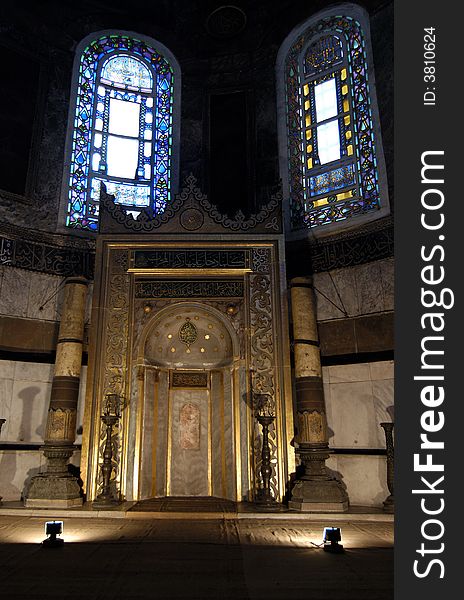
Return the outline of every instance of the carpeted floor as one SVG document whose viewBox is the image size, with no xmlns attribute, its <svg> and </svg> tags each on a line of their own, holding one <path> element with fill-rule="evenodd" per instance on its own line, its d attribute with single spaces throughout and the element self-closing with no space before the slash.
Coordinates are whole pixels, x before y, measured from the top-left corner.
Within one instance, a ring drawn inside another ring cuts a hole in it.
<svg viewBox="0 0 464 600">
<path fill-rule="evenodd" d="M 219 512 L 232 513 L 237 511 L 237 503 L 232 501 L 219 498 L 209 497 L 198 497 L 194 498 L 188 497 L 169 497 L 167 498 L 154 498 L 138 502 L 128 511 L 139 512 L 208 512 L 215 513 Z"/>
<path fill-rule="evenodd" d="M 0 596 L 6 600 L 143 600 L 393 600 L 393 522 L 336 522 L 342 531 L 343 554 L 328 554 L 313 544 L 320 543 L 325 522 L 265 518 L 240 520 L 236 518 L 184 520 L 131 518 L 128 514 L 125 518 L 111 519 L 73 517 L 64 519 L 64 547 L 56 549 L 44 549 L 40 543 L 44 537 L 44 518 L 12 516 L 0 516 L 0 567 L 1 579 Z"/>
</svg>

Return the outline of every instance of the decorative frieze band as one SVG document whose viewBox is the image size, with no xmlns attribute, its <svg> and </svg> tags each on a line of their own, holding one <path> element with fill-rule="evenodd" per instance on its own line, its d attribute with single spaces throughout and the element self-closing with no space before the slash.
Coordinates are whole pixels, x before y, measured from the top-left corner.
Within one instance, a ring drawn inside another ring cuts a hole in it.
<svg viewBox="0 0 464 600">
<path fill-rule="evenodd" d="M 155 269 L 183 269 L 187 268 L 194 269 L 228 268 L 239 269 L 247 268 L 249 263 L 249 253 L 245 250 L 216 250 L 176 249 L 174 250 L 138 250 L 134 251 L 134 267 L 138 269 L 142 268 Z"/>
<path fill-rule="evenodd" d="M 156 281 L 140 281 L 135 283 L 135 298 L 220 298 L 224 297 L 231 298 L 236 298 L 243 297 L 244 291 L 244 285 L 243 281 L 232 281 L 228 280 L 222 281 L 215 280 L 199 281 L 195 280 L 187 281 L 158 280 Z"/>
<path fill-rule="evenodd" d="M 394 253 L 394 233 L 392 224 L 387 224 L 380 228 L 367 231 L 358 230 L 346 236 L 341 236 L 337 239 L 311 244 L 308 250 L 311 256 L 312 272 L 317 273 L 345 267 L 350 267 L 373 261 L 391 257 Z"/>
<path fill-rule="evenodd" d="M 47 243 L 9 237 L 0 234 L 0 265 L 8 266 L 60 276 L 67 277 L 77 275 L 81 275 L 89 279 L 93 279 L 95 255 L 92 251 L 68 246 L 53 246 Z"/>
</svg>

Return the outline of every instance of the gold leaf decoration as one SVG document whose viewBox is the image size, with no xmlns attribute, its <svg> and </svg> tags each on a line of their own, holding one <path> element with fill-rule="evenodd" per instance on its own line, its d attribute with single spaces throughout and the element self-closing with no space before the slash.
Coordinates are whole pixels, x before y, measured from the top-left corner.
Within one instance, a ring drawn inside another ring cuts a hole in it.
<svg viewBox="0 0 464 600">
<path fill-rule="evenodd" d="M 189 317 L 187 317 L 184 324 L 180 327 L 179 332 L 179 337 L 180 341 L 184 343 L 189 350 L 191 344 L 195 342 L 198 336 L 197 329 L 195 325 L 191 321 Z"/>
</svg>

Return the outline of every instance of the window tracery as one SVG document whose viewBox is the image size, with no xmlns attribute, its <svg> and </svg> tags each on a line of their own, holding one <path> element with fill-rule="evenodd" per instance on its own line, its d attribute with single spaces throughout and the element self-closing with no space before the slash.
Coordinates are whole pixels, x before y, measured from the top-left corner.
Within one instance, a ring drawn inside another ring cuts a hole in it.
<svg viewBox="0 0 464 600">
<path fill-rule="evenodd" d="M 291 225 L 293 229 L 305 226 L 312 228 L 331 224 L 379 210 L 386 202 L 382 203 L 375 138 L 366 41 L 360 22 L 356 18 L 334 14 L 314 20 L 293 39 L 285 57 L 284 66 L 288 164 L 288 181 Z"/>
<path fill-rule="evenodd" d="M 105 183 L 108 193 L 115 195 L 115 201 L 123 205 L 136 216 L 143 209 L 148 209 L 154 215 L 162 213 L 171 197 L 172 169 L 173 88 L 174 72 L 168 60 L 147 42 L 122 34 L 106 34 L 91 41 L 82 52 L 80 59 L 74 116 L 67 202 L 66 226 L 96 232 L 98 224 L 100 184 Z"/>
</svg>

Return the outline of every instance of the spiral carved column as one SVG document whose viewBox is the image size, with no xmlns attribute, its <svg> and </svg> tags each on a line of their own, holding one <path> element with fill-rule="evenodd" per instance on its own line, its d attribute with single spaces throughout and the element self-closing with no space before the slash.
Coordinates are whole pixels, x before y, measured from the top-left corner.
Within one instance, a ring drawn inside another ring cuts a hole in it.
<svg viewBox="0 0 464 600">
<path fill-rule="evenodd" d="M 316 315 L 315 300 L 313 290 L 312 279 L 308 277 L 294 278 L 290 283 L 294 345 L 297 433 L 296 441 L 299 445 L 296 451 L 304 468 L 304 474 L 297 480 L 293 489 L 289 507 L 306 512 L 345 512 L 348 508 L 348 497 L 340 482 L 330 477 L 326 471 L 325 461 L 330 457 L 325 403 L 322 380 L 322 373 Z"/>
<path fill-rule="evenodd" d="M 26 506 L 43 507 L 66 507 L 82 505 L 82 499 L 77 479 L 69 474 L 67 464 L 73 453 L 76 429 L 77 406 L 79 391 L 86 298 L 88 282 L 84 277 L 70 277 L 65 282 L 63 306 L 58 338 L 55 367 L 48 413 L 43 452 L 47 460 L 46 470 L 33 478 L 25 502 Z"/>
</svg>

